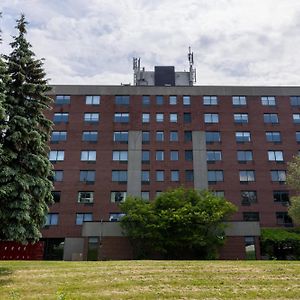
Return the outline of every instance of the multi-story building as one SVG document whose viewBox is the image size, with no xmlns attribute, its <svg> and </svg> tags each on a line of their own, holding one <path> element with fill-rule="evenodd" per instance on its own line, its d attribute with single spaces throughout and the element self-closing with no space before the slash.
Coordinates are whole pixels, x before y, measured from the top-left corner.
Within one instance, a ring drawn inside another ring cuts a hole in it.
<svg viewBox="0 0 300 300">
<path fill-rule="evenodd" d="M 105 86 L 54 85 L 51 94 L 54 100 L 53 110 L 47 115 L 55 124 L 52 133 L 49 156 L 54 166 L 55 203 L 51 208 L 43 233 L 47 258 L 55 257 L 60 250 L 64 251 L 64 259 L 93 259 L 96 254 L 99 259 L 132 258 L 129 241 L 122 236 L 118 221 L 122 215 L 118 203 L 125 200 L 127 195 L 140 196 L 146 199 L 152 199 L 160 192 L 180 186 L 198 189 L 208 188 L 219 195 L 223 195 L 239 208 L 233 217 L 227 230 L 228 241 L 220 253 L 223 258 L 246 258 L 246 248 L 256 249 L 256 255 L 259 259 L 259 236 L 261 227 L 293 226 L 286 207 L 289 200 L 289 192 L 285 183 L 287 162 L 298 154 L 300 139 L 300 87 L 267 86 L 195 86 L 192 67 L 189 72 L 175 72 L 174 67 L 156 67 L 154 72 L 140 71 L 139 62 L 135 61 L 135 85 Z"/>
</svg>

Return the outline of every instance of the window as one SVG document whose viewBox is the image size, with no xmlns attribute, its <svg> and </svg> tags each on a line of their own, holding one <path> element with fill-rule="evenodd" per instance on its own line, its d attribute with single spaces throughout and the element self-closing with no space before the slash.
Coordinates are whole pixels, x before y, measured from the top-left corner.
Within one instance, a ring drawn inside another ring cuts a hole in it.
<svg viewBox="0 0 300 300">
<path fill-rule="evenodd" d="M 207 123 L 219 123 L 219 115 L 216 113 L 205 113 L 204 116 L 204 122 Z"/>
<path fill-rule="evenodd" d="M 298 142 L 299 144 L 300 140 L 300 131 L 297 131 L 296 134 L 296 142 Z"/>
<path fill-rule="evenodd" d="M 280 122 L 279 121 L 278 114 L 274 113 L 264 113 L 264 123 L 276 124 Z"/>
<path fill-rule="evenodd" d="M 67 123 L 69 119 L 69 113 L 54 113 L 53 122 L 56 123 Z"/>
<path fill-rule="evenodd" d="M 149 162 L 150 160 L 150 151 L 148 150 L 143 150 L 142 153 L 142 162 Z"/>
<path fill-rule="evenodd" d="M 115 182 L 127 182 L 127 171 L 123 170 L 113 170 L 112 173 L 112 181 Z"/>
<path fill-rule="evenodd" d="M 293 114 L 293 123 L 295 124 L 299 124 L 300 122 L 300 114 Z"/>
<path fill-rule="evenodd" d="M 271 161 L 283 161 L 283 152 L 281 151 L 275 151 L 272 150 L 268 151 L 268 160 Z"/>
<path fill-rule="evenodd" d="M 162 142 L 163 140 L 164 142 L 164 132 L 162 131 L 156 131 L 156 141 Z"/>
<path fill-rule="evenodd" d="M 93 170 L 81 170 L 80 173 L 80 181 L 83 182 L 90 183 L 94 183 L 95 181 L 95 171 Z"/>
<path fill-rule="evenodd" d="M 242 190 L 241 193 L 241 204 L 244 205 L 251 205 L 253 203 L 257 203 L 257 192 L 253 190 Z"/>
<path fill-rule="evenodd" d="M 253 159 L 253 155 L 251 150 L 241 150 L 237 151 L 237 160 L 241 162 L 252 161 Z"/>
<path fill-rule="evenodd" d="M 273 191 L 273 201 L 279 203 L 288 204 L 289 202 L 289 193 L 288 191 L 276 190 L 278 191 Z"/>
<path fill-rule="evenodd" d="M 262 96 L 261 99 L 261 104 L 264 106 L 275 106 L 276 104 L 276 100 L 274 96 Z"/>
<path fill-rule="evenodd" d="M 203 96 L 203 104 L 206 105 L 217 105 L 218 103 L 218 101 L 217 96 Z"/>
<path fill-rule="evenodd" d="M 88 95 L 87 97 L 86 95 L 85 101 L 86 105 L 99 105 L 100 103 L 100 96 L 98 95 Z"/>
<path fill-rule="evenodd" d="M 78 200 L 77 198 L 78 203 L 93 203 L 94 201 L 94 192 L 90 191 L 81 191 L 79 192 L 78 193 Z"/>
<path fill-rule="evenodd" d="M 115 131 L 113 137 L 114 142 L 127 143 L 128 143 L 128 131 Z"/>
<path fill-rule="evenodd" d="M 291 106 L 300 106 L 300 96 L 291 96 L 290 98 L 290 102 Z"/>
<path fill-rule="evenodd" d="M 58 213 L 48 213 L 46 217 L 46 219 L 45 226 L 58 225 Z"/>
<path fill-rule="evenodd" d="M 63 177 L 64 171 L 62 170 L 55 170 L 54 172 L 53 181 L 55 182 L 59 182 L 63 181 Z"/>
<path fill-rule="evenodd" d="M 193 170 L 185 170 L 185 181 L 190 182 L 194 180 L 194 175 Z"/>
<path fill-rule="evenodd" d="M 148 131 L 143 131 L 142 134 L 142 143 L 149 143 L 150 141 L 150 132 Z"/>
<path fill-rule="evenodd" d="M 184 123 L 191 123 L 192 119 L 191 113 L 184 113 L 183 115 L 183 119 Z"/>
<path fill-rule="evenodd" d="M 156 191 L 156 197 L 160 196 L 162 192 L 163 191 Z"/>
<path fill-rule="evenodd" d="M 170 141 L 175 142 L 179 141 L 178 140 L 178 131 L 170 131 Z"/>
<path fill-rule="evenodd" d="M 53 191 L 51 192 L 54 202 L 55 203 L 59 203 L 61 198 L 61 191 Z"/>
<path fill-rule="evenodd" d="M 255 180 L 255 171 L 251 170 L 241 170 L 243 171 L 239 171 L 239 179 L 241 183 L 254 182 Z"/>
<path fill-rule="evenodd" d="M 216 131 L 212 132 L 205 132 L 206 139 L 206 143 L 222 142 L 221 141 L 221 139 L 220 132 Z"/>
<path fill-rule="evenodd" d="M 232 96 L 232 104 L 235 106 L 242 106 L 247 104 L 246 96 Z"/>
<path fill-rule="evenodd" d="M 193 151 L 191 150 L 185 150 L 185 160 L 188 161 L 192 161 L 193 159 Z"/>
<path fill-rule="evenodd" d="M 184 131 L 184 141 L 187 142 L 191 142 L 192 140 L 192 131 Z"/>
<path fill-rule="evenodd" d="M 49 160 L 53 162 L 56 161 L 63 161 L 64 159 L 64 151 L 62 150 L 52 150 L 51 152 L 50 150 L 49 156 Z"/>
<path fill-rule="evenodd" d="M 142 123 L 149 123 L 150 121 L 150 114 L 148 113 L 142 113 Z"/>
<path fill-rule="evenodd" d="M 251 141 L 251 137 L 250 132 L 236 132 L 235 134 L 236 138 L 236 142 L 242 143 L 245 142 L 249 142 Z"/>
<path fill-rule="evenodd" d="M 112 157 L 113 161 L 127 161 L 128 159 L 128 151 L 113 151 Z"/>
<path fill-rule="evenodd" d="M 142 105 L 145 106 L 149 106 L 150 104 L 150 96 L 146 95 L 142 96 Z"/>
<path fill-rule="evenodd" d="M 119 222 L 124 215 L 125 217 L 125 214 L 123 213 L 110 213 L 109 217 L 109 221 L 112 222 Z"/>
<path fill-rule="evenodd" d="M 124 123 L 128 123 L 129 121 L 129 113 L 115 113 L 114 116 L 114 122 Z"/>
<path fill-rule="evenodd" d="M 99 121 L 99 113 L 84 113 L 84 121 L 90 123 L 98 123 Z"/>
<path fill-rule="evenodd" d="M 292 219 L 289 216 L 287 212 L 276 212 L 276 219 L 277 225 L 285 226 L 288 227 L 292 227 L 293 225 Z"/>
<path fill-rule="evenodd" d="M 148 191 L 142 191 L 141 194 L 141 198 L 146 201 L 149 201 L 150 199 L 150 192 Z"/>
<path fill-rule="evenodd" d="M 70 95 L 56 95 L 55 104 L 58 105 L 70 104 Z"/>
<path fill-rule="evenodd" d="M 111 194 L 111 200 L 110 198 L 111 203 L 120 203 L 125 201 L 126 199 L 126 191 L 112 191 Z"/>
<path fill-rule="evenodd" d="M 51 142 L 67 141 L 65 140 L 67 140 L 67 132 L 65 131 L 53 131 L 51 135 Z"/>
<path fill-rule="evenodd" d="M 82 141 L 95 142 L 98 140 L 98 132 L 96 131 L 83 131 L 82 134 Z"/>
<path fill-rule="evenodd" d="M 209 183 L 220 182 L 224 181 L 223 171 L 221 170 L 209 170 L 208 173 L 208 181 Z"/>
<path fill-rule="evenodd" d="M 92 213 L 76 213 L 76 225 L 81 225 L 84 223 L 82 222 L 87 222 L 92 221 Z"/>
<path fill-rule="evenodd" d="M 191 104 L 190 97 L 191 96 L 183 96 L 183 105 L 185 106 L 189 106 Z"/>
<path fill-rule="evenodd" d="M 208 151 L 206 152 L 207 156 L 207 161 L 213 162 L 214 161 L 220 161 L 222 160 L 222 156 L 221 151 L 217 151 L 216 150 L 212 151 Z"/>
<path fill-rule="evenodd" d="M 171 150 L 170 153 L 170 160 L 173 161 L 177 161 L 179 158 L 179 151 L 175 150 Z"/>
<path fill-rule="evenodd" d="M 141 175 L 141 179 L 142 183 L 149 183 L 150 181 L 150 171 L 148 170 L 142 170 Z"/>
<path fill-rule="evenodd" d="M 164 101 L 163 96 L 159 95 L 157 96 L 156 97 L 156 105 L 163 105 Z"/>
<path fill-rule="evenodd" d="M 172 105 L 176 105 L 177 103 L 177 96 L 169 96 L 169 104 Z"/>
<path fill-rule="evenodd" d="M 83 150 L 85 151 L 81 151 L 81 161 L 96 161 L 96 151 L 92 150 Z"/>
<path fill-rule="evenodd" d="M 220 190 L 222 191 L 213 191 L 214 195 L 218 197 L 224 198 L 225 194 L 224 191 Z"/>
<path fill-rule="evenodd" d="M 280 132 L 274 131 L 270 131 L 272 132 L 268 132 L 264 133 L 266 134 L 266 140 L 269 142 L 280 142 L 281 140 L 281 136 Z"/>
<path fill-rule="evenodd" d="M 178 182 L 179 180 L 179 171 L 177 170 L 171 170 L 171 181 L 174 182 Z"/>
<path fill-rule="evenodd" d="M 246 113 L 235 113 L 234 116 L 234 122 L 240 124 L 244 123 L 248 123 L 248 114 Z"/>
<path fill-rule="evenodd" d="M 128 151 L 113 151 L 113 161 L 127 161 L 128 159 Z"/>
<path fill-rule="evenodd" d="M 274 182 L 285 182 L 286 180 L 286 171 L 284 170 L 271 170 L 271 180 Z"/>
<path fill-rule="evenodd" d="M 129 105 L 129 96 L 127 95 L 118 95 L 116 96 L 115 97 L 115 104 L 118 105 Z"/>
<path fill-rule="evenodd" d="M 243 212 L 243 220 L 246 221 L 259 221 L 259 213 L 257 212 Z"/>
<path fill-rule="evenodd" d="M 164 182 L 164 171 L 163 170 L 160 170 L 156 171 L 156 181 L 162 182 L 163 180 Z"/>
<path fill-rule="evenodd" d="M 164 151 L 163 150 L 160 150 L 156 151 L 156 160 L 159 161 L 163 161 L 164 159 Z"/>
<path fill-rule="evenodd" d="M 156 122 L 163 122 L 164 120 L 164 114 L 162 113 L 156 113 Z"/>
<path fill-rule="evenodd" d="M 170 113 L 170 122 L 172 123 L 176 123 L 178 119 L 177 114 L 178 113 Z"/>
</svg>

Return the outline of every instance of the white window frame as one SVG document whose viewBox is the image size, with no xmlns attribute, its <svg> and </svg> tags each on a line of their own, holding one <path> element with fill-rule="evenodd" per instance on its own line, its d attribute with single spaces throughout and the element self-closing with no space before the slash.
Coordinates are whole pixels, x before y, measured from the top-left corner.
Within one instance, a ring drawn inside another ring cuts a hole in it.
<svg viewBox="0 0 300 300">
<path fill-rule="evenodd" d="M 81 153 L 81 161 L 96 161 L 96 151 L 94 150 L 82 150 Z"/>
</svg>

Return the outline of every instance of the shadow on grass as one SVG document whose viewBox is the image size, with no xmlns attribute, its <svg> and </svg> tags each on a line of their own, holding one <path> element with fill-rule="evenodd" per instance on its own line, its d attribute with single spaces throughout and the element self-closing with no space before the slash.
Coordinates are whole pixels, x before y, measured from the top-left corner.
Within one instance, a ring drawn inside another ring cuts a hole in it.
<svg viewBox="0 0 300 300">
<path fill-rule="evenodd" d="M 12 281 L 10 278 L 6 278 L 13 273 L 11 269 L 3 267 L 0 267 L 0 286 L 3 286 L 12 282 Z"/>
</svg>

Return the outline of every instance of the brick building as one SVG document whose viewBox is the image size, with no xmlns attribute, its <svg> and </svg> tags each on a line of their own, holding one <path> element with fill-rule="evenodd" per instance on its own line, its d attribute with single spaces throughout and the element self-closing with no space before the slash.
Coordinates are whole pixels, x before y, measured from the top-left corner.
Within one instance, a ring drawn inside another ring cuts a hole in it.
<svg viewBox="0 0 300 300">
<path fill-rule="evenodd" d="M 42 233 L 46 247 L 45 258 L 56 258 L 62 255 L 66 260 L 85 259 L 127 259 L 132 258 L 131 247 L 123 236 L 117 221 L 122 216 L 117 203 L 125 200 L 127 195 L 137 195 L 150 200 L 165 189 L 183 186 L 197 189 L 208 188 L 234 203 L 240 209 L 233 217 L 227 230 L 228 239 L 220 258 L 245 259 L 249 249 L 255 249 L 258 259 L 260 227 L 272 227 L 293 226 L 286 207 L 289 200 L 289 192 L 285 183 L 286 163 L 298 154 L 300 139 L 300 87 L 224 86 L 194 86 L 193 69 L 188 72 L 175 72 L 174 67 L 156 67 L 154 72 L 142 71 L 136 63 L 134 85 L 106 86 L 53 85 L 51 95 L 54 100 L 53 110 L 47 115 L 55 124 L 52 133 L 49 156 L 55 168 L 54 182 L 56 203 L 52 206 Z"/>
</svg>

